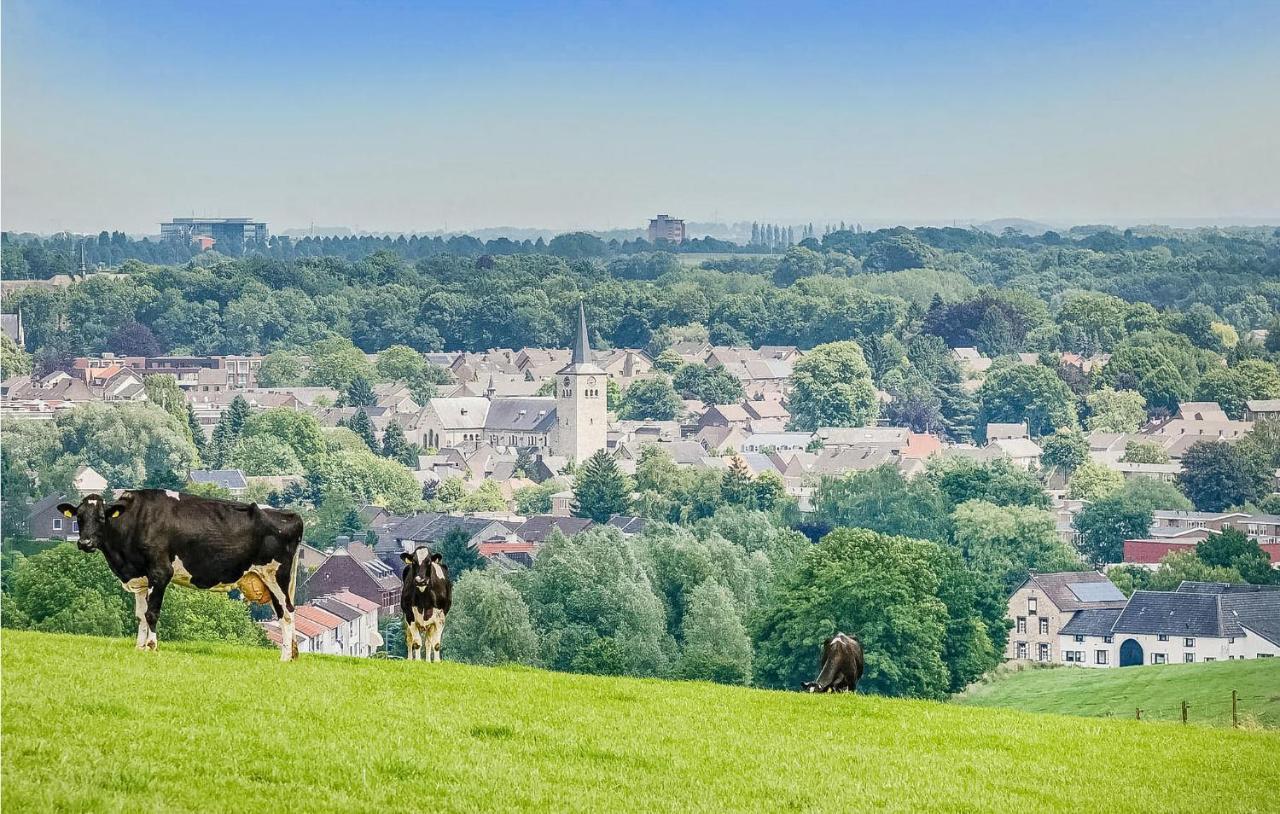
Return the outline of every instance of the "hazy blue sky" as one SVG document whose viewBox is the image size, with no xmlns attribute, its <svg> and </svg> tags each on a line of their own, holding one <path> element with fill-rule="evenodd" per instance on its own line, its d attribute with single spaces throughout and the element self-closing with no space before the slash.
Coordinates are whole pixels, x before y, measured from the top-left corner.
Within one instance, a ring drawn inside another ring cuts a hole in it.
<svg viewBox="0 0 1280 814">
<path fill-rule="evenodd" d="M 6 230 L 156 230 L 158 220 L 188 213 L 267 218 L 274 229 L 319 224 L 401 231 L 517 225 L 555 228 L 633 226 L 659 210 L 692 219 L 935 220 L 1013 216 L 1072 221 L 1248 216 L 1280 219 L 1280 2 L 1061 2 L 817 4 L 600 3 L 176 2 L 5 0 L 3 7 L 3 219 Z"/>
</svg>

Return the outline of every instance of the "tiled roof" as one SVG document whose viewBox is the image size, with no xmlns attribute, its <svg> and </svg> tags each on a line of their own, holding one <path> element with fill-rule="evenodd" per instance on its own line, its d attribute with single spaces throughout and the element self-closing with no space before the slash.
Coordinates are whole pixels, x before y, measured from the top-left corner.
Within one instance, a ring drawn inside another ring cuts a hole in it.
<svg viewBox="0 0 1280 814">
<path fill-rule="evenodd" d="M 346 621 L 353 621 L 361 618 L 363 614 L 355 608 L 343 602 L 328 596 L 312 599 L 308 604 L 319 608 Z"/>
<path fill-rule="evenodd" d="M 1113 633 L 1154 634 L 1185 636 L 1225 637 L 1241 635 L 1241 630 L 1237 620 L 1221 612 L 1220 595 L 1171 592 L 1137 591 L 1132 596 L 1113 628 Z"/>
<path fill-rule="evenodd" d="M 189 474 L 189 478 L 193 483 L 202 484 L 212 484 L 229 489 L 245 489 L 248 485 L 244 473 L 238 469 L 229 469 L 225 470 L 192 470 Z"/>
<path fill-rule="evenodd" d="M 1115 622 L 1122 613 L 1122 609 L 1106 608 L 1092 608 L 1077 611 L 1068 623 L 1059 630 L 1060 635 L 1073 635 L 1106 636 L 1111 634 Z"/>
<path fill-rule="evenodd" d="M 614 514 L 607 522 L 607 525 L 617 528 L 625 534 L 638 534 L 642 532 L 647 524 L 648 520 L 642 517 L 619 515 Z"/>
<path fill-rule="evenodd" d="M 339 591 L 328 595 L 328 596 L 339 601 L 364 613 L 372 613 L 377 611 L 379 607 L 378 604 L 354 593 L 350 591 Z"/>
<path fill-rule="evenodd" d="M 1060 611 L 1075 611 L 1090 608 L 1124 608 L 1126 599 L 1117 591 L 1118 599 L 1107 599 L 1095 601 L 1084 601 L 1070 587 L 1074 585 L 1103 583 L 1113 585 L 1106 575 L 1096 571 L 1076 572 L 1034 573 L 1027 579 L 1041 589 Z"/>
<path fill-rule="evenodd" d="M 1280 591 L 1280 585 L 1260 585 L 1194 581 L 1183 580 L 1177 588 L 1177 592 L 1218 594 L 1231 593 L 1249 593 L 1261 591 Z"/>
<path fill-rule="evenodd" d="M 554 530 L 559 530 L 565 537 L 571 537 L 585 530 L 593 524 L 591 520 L 586 518 L 566 517 L 547 515 L 539 515 L 528 518 L 515 532 L 518 538 L 523 541 L 541 543 L 545 542 Z"/>
<path fill-rule="evenodd" d="M 521 398 L 500 398 L 492 400 L 484 424 L 484 429 L 488 432 L 508 432 L 541 433 L 548 432 L 556 424 L 555 398 L 550 397 L 525 397 Z"/>
</svg>

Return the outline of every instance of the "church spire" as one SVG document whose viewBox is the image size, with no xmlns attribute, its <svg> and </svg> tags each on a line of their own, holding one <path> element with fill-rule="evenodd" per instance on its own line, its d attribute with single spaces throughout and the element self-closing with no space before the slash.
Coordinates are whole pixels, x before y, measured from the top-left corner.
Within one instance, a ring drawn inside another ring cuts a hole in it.
<svg viewBox="0 0 1280 814">
<path fill-rule="evenodd" d="M 579 320 L 576 340 L 573 347 L 572 364 L 586 364 L 592 362 L 592 356 L 590 347 L 584 306 L 580 299 L 579 306 Z"/>
</svg>

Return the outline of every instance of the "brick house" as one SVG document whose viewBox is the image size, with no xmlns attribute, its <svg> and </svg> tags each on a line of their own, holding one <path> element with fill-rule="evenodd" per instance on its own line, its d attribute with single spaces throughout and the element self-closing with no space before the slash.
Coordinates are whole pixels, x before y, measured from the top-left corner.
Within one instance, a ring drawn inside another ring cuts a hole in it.
<svg viewBox="0 0 1280 814">
<path fill-rule="evenodd" d="M 1086 572 L 1032 573 L 1013 593 L 1008 601 L 1007 616 L 1013 624 L 1006 648 L 1005 659 L 1047 662 L 1062 662 L 1059 633 L 1079 612 L 1087 610 L 1124 609 L 1127 599 L 1102 572 Z"/>
</svg>

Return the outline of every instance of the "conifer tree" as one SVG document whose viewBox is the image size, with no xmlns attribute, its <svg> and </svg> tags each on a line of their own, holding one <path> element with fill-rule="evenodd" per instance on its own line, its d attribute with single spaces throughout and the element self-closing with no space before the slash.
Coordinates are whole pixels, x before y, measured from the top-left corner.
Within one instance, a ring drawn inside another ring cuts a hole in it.
<svg viewBox="0 0 1280 814">
<path fill-rule="evenodd" d="M 577 517 L 588 518 L 598 523 L 605 523 L 613 514 L 626 514 L 629 507 L 631 485 L 626 475 L 619 470 L 615 461 L 605 450 L 599 450 L 580 465 L 576 478 L 574 492 L 573 515 Z"/>
</svg>

